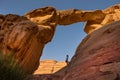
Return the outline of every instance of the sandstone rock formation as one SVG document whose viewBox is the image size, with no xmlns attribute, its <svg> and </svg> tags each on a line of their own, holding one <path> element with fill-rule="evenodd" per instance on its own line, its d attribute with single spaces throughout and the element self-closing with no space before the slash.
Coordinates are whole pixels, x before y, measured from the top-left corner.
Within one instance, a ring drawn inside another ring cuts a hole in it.
<svg viewBox="0 0 120 80">
<path fill-rule="evenodd" d="M 51 41 L 51 40 L 53 36 L 56 28 L 57 22 L 56 24 L 57 18 L 56 19 L 57 15 L 55 8 L 51 7 L 46 7 L 44 8 L 40 8 L 27 13 L 25 16 L 26 17 L 31 21 L 38 25 L 38 27 L 41 33 L 40 32 L 41 36 L 40 37 L 43 44 L 45 44 L 50 41 Z"/>
<path fill-rule="evenodd" d="M 55 8 L 51 7 L 47 7 L 43 8 L 39 8 L 29 12 L 24 15 L 26 17 L 31 21 L 37 24 L 38 25 L 43 26 L 49 29 L 49 30 L 52 29 L 48 26 L 52 26 L 55 30 L 55 28 L 57 24 L 62 25 L 68 25 L 79 22 L 94 21 L 99 22 L 104 19 L 105 15 L 102 10 L 87 11 L 83 10 L 74 9 L 66 10 L 55 10 Z M 85 30 L 88 34 L 90 32 L 88 32 Z M 95 22 L 94 24 L 96 24 Z"/>
<path fill-rule="evenodd" d="M 36 24 L 47 23 L 50 25 L 49 21 L 50 22 L 54 23 L 55 26 L 56 24 L 63 25 L 69 25 L 73 23 L 80 22 L 86 22 L 86 24 L 84 30 L 87 34 L 90 33 L 95 30 L 105 25 L 114 21 L 120 20 L 119 13 L 120 15 L 120 4 L 119 4 L 112 6 L 106 9 L 102 10 L 88 11 L 75 9 L 65 10 L 56 10 L 55 12 L 55 9 L 51 7 L 40 8 L 32 11 L 25 14 L 25 16 L 33 22 L 38 23 Z M 48 18 L 53 17 L 51 20 Z M 53 9 L 53 14 L 52 12 Z M 42 15 L 43 14 L 45 15 Z"/>
<path fill-rule="evenodd" d="M 120 39 L 120 21 L 116 21 L 111 24 L 104 26 L 101 28 L 93 32 L 85 37 L 85 38 L 78 47 L 75 54 L 72 59 L 70 63 L 67 67 L 65 75 L 63 80 L 120 80 Z"/>
<path fill-rule="evenodd" d="M 9 15 L 0 15 L 0 51 L 5 55 L 9 55 L 13 56 L 16 60 L 16 62 L 20 64 L 24 70 L 28 73 L 30 73 L 34 72 L 34 70 L 38 67 L 39 63 L 38 62 L 41 55 L 40 53 L 42 52 L 44 45 L 41 40 L 41 35 L 40 37 L 41 33 L 40 30 L 37 25 L 30 21 L 25 17 L 11 14 L 7 14 Z"/>
<path fill-rule="evenodd" d="M 105 17 L 100 19 L 100 18 L 97 20 L 91 20 L 87 21 L 86 25 L 85 26 L 84 30 L 86 33 L 90 33 L 95 30 L 103 26 L 112 22 L 120 20 L 120 15 L 119 17 L 120 13 L 120 4 L 115 4 L 117 5 L 114 5 L 110 7 L 103 10 L 101 11 L 104 13 Z"/>
<path fill-rule="evenodd" d="M 102 27 L 102 26 L 112 22 L 120 19 L 119 15 L 120 11 L 120 5 L 118 4 L 104 10 L 87 11 L 75 9 L 67 10 L 56 10 L 55 8 L 51 7 L 40 8 L 27 13 L 23 16 L 13 15 L 14 14 L 4 15 L 0 15 L 0 49 L 3 54 L 9 54 L 13 56 L 16 60 L 23 68 L 27 73 L 33 73 L 37 68 L 39 64 L 39 59 L 41 55 L 45 44 L 51 41 L 55 31 L 57 24 L 62 25 L 67 25 L 78 22 L 87 22 L 86 26 L 85 27 L 85 31 L 86 33 L 90 33 L 98 28 Z M 83 43 L 87 40 L 86 39 L 81 43 L 85 44 Z M 88 36 L 87 38 L 89 38 Z"/>
<path fill-rule="evenodd" d="M 60 10 L 55 10 L 55 8 L 51 7 L 40 8 L 27 13 L 25 15 L 29 20 L 37 24 L 40 28 L 40 29 L 42 28 L 41 32 L 41 36 L 44 36 L 44 39 L 42 39 L 44 44 L 50 41 L 51 41 L 52 38 L 54 34 L 56 26 L 58 25 L 56 24 L 63 25 L 67 25 L 78 22 L 87 22 L 85 26 L 85 29 L 84 29 L 86 33 L 90 33 L 95 30 L 103 26 L 104 25 L 105 25 L 114 21 L 116 21 L 120 19 L 119 14 L 120 9 L 120 5 L 118 4 L 104 10 L 87 11 L 80 10 L 74 9 L 68 10 L 64 10 L 58 11 Z M 108 17 L 110 15 L 112 15 L 114 17 L 111 21 L 110 17 L 112 16 L 110 16 L 108 20 Z M 44 32 L 42 31 L 44 30 Z"/>
<path fill-rule="evenodd" d="M 64 62 L 60 62 L 53 60 L 42 60 L 41 59 L 40 64 L 38 68 L 34 73 L 35 74 L 52 74 L 56 72 L 66 66 L 66 63 Z"/>
<path fill-rule="evenodd" d="M 119 52 L 120 54 L 120 47 L 119 49 L 120 44 L 118 43 L 120 43 L 119 38 L 120 40 L 120 21 L 117 21 L 120 19 L 119 17 L 119 13 L 120 9 L 119 7 L 120 5 L 116 5 L 104 10 L 103 11 L 103 12 L 105 15 L 104 19 L 101 19 L 101 20 L 97 22 L 97 19 L 96 21 L 92 20 L 87 21 L 86 27 L 88 28 L 88 32 L 86 31 L 88 33 L 89 33 L 81 43 L 78 47 L 75 54 L 72 59 L 69 65 L 64 68 L 60 71 L 52 75 L 47 76 L 45 75 L 40 75 L 42 76 L 37 75 L 32 78 L 38 79 L 42 79 L 49 80 L 49 79 L 54 80 L 91 80 L 119 80 L 120 78 L 120 57 Z M 113 17 L 111 22 L 111 20 L 109 16 L 108 18 L 108 15 L 112 15 Z M 95 29 L 100 28 L 97 30 Z M 105 25 L 107 25 L 106 26 L 102 26 Z M 105 24 L 110 24 L 108 25 Z M 94 25 L 94 29 L 93 27 Z"/>
<path fill-rule="evenodd" d="M 31 79 L 29 80 L 120 80 L 120 39 L 120 21 L 116 21 L 108 25 L 104 26 L 97 30 L 93 32 L 86 36 L 84 40 L 81 42 L 76 51 L 76 52 L 71 61 L 66 68 L 62 69 L 60 72 L 50 75 L 37 75 L 31 76 Z M 63 76 L 61 73 L 61 71 L 64 74 Z"/>
</svg>

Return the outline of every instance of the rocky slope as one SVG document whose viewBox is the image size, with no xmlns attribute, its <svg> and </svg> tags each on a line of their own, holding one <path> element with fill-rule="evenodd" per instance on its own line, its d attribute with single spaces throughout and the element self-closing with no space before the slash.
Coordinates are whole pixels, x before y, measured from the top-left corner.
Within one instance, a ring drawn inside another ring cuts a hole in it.
<svg viewBox="0 0 120 80">
<path fill-rule="evenodd" d="M 35 74 L 52 74 L 58 71 L 64 67 L 66 66 L 66 62 L 60 62 L 53 60 L 42 60 L 41 59 L 40 64 L 38 68 L 34 73 Z"/>
<path fill-rule="evenodd" d="M 85 38 L 78 47 L 75 54 L 72 59 L 70 63 L 67 68 L 67 72 L 64 78 L 64 80 L 119 80 L 120 78 L 120 39 L 120 21 L 116 21 L 111 24 L 104 26 L 101 28 L 93 32 L 85 37 Z"/>
<path fill-rule="evenodd" d="M 120 39 L 120 21 L 116 21 L 108 25 L 102 27 L 86 36 L 83 40 L 79 45 L 74 56 L 73 57 L 70 63 L 64 68 L 54 74 L 50 75 L 35 75 L 31 77 L 31 80 L 120 80 Z"/>
</svg>

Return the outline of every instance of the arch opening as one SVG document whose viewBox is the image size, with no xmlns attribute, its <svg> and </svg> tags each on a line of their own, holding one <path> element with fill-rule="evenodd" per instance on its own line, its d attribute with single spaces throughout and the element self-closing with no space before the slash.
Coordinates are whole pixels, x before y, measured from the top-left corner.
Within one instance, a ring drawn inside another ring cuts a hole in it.
<svg viewBox="0 0 120 80">
<path fill-rule="evenodd" d="M 45 59 L 49 60 L 47 59 L 51 60 L 64 61 L 66 60 L 66 55 L 69 55 L 69 61 L 70 61 L 75 52 L 76 48 L 86 34 L 83 29 L 84 25 L 84 23 L 74 23 L 76 24 L 72 24 L 67 26 L 57 26 L 57 28 L 53 38 L 51 42 L 46 45 L 43 51 L 43 53 L 41 57 L 41 60 L 47 60 Z"/>
</svg>

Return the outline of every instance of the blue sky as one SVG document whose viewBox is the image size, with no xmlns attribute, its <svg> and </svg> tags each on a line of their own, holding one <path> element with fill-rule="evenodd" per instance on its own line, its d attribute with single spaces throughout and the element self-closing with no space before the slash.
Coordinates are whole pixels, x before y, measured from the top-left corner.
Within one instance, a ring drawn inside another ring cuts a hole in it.
<svg viewBox="0 0 120 80">
<path fill-rule="evenodd" d="M 27 12 L 37 8 L 48 6 L 52 6 L 56 8 L 57 10 L 74 9 L 88 10 L 103 9 L 107 8 L 107 7 L 115 4 L 119 4 L 120 2 L 120 0 L 0 0 L 0 14 L 7 14 L 11 13 L 14 14 L 23 15 Z M 70 57 L 71 58 L 75 52 L 76 48 L 81 41 L 86 35 L 83 30 L 85 23 L 76 23 L 71 25 L 65 26 L 59 26 L 58 24 L 54 37 L 51 42 L 46 45 L 43 51 L 43 55 L 42 55 L 41 59 L 52 59 L 60 61 L 64 61 L 65 59 L 66 54 L 68 54 Z"/>
</svg>

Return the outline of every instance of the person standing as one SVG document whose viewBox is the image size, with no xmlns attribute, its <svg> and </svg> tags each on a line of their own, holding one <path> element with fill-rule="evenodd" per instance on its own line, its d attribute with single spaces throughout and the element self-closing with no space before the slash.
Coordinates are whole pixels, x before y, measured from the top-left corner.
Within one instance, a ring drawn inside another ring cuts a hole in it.
<svg viewBox="0 0 120 80">
<path fill-rule="evenodd" d="M 65 61 L 67 64 L 68 66 L 69 62 L 69 55 L 66 55 L 66 60 Z"/>
</svg>

